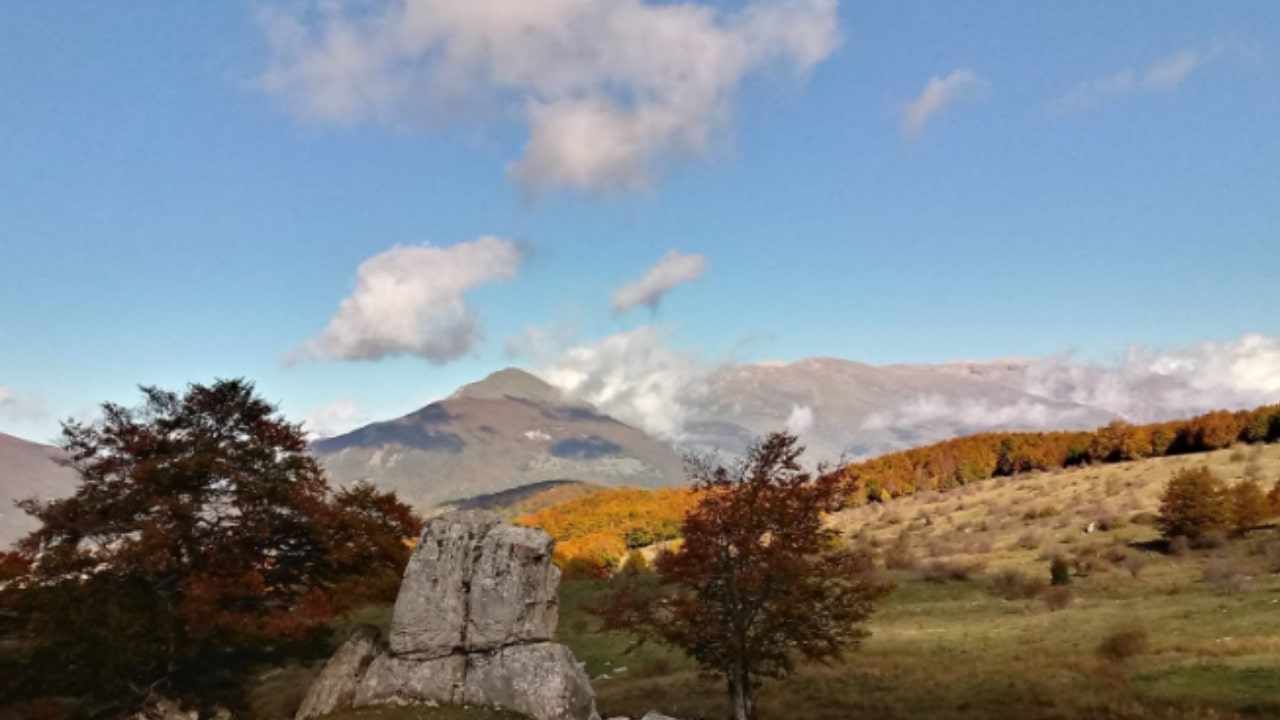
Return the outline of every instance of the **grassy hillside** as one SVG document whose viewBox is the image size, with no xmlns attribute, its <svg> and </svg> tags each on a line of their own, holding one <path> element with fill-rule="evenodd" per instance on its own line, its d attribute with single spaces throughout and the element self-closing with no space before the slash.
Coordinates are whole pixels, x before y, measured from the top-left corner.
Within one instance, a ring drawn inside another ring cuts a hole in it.
<svg viewBox="0 0 1280 720">
<path fill-rule="evenodd" d="M 943 493 L 928 493 L 848 510 L 832 518 L 851 541 L 875 553 L 897 587 L 869 622 L 870 637 L 839 664 L 802 668 L 794 677 L 764 685 L 758 702 L 763 720 L 921 720 L 1214 719 L 1280 717 L 1280 530 L 1258 527 L 1246 537 L 1167 555 L 1149 521 L 1166 480 L 1180 468 L 1205 464 L 1230 482 L 1257 475 L 1269 486 L 1280 474 L 1280 444 L 998 478 Z M 570 646 L 593 679 L 602 716 L 639 716 L 651 708 L 689 720 L 727 717 L 722 681 L 703 678 L 679 652 L 651 644 L 632 650 L 629 637 L 595 634 L 596 619 L 586 610 L 608 587 L 608 582 L 585 580 L 562 583 L 558 640 Z M 314 669 L 293 668 L 266 674 L 254 697 L 258 717 L 285 718 Z M 1050 557 L 1067 559 L 1071 578 L 1066 589 L 1048 588 Z M 423 720 L 491 717 L 457 710 L 420 708 L 410 714 Z M 389 609 L 370 608 L 351 620 L 389 624 Z M 574 501 L 607 499 L 605 493 Z"/>
<path fill-rule="evenodd" d="M 1274 528 L 1255 529 L 1247 538 L 1171 556 L 1155 550 L 1159 533 L 1142 521 L 1156 511 L 1163 484 L 1177 468 L 1204 463 L 1228 479 L 1258 474 L 1269 482 L 1280 476 L 1280 446 L 1269 446 L 996 479 L 947 493 L 934 493 L 849 510 L 833 519 L 850 537 L 896 567 L 886 571 L 898 587 L 869 624 L 872 636 L 840 665 L 805 669 L 792 678 L 765 686 L 760 705 L 765 718 L 1039 718 L 1280 717 L 1280 575 L 1280 536 Z M 728 713 L 720 684 L 702 680 L 678 655 L 651 647 L 625 656 L 626 638 L 591 635 L 592 620 L 579 610 L 600 588 L 588 582 L 564 586 L 562 635 L 596 677 L 602 715 L 637 714 L 654 707 L 682 717 L 719 718 Z M 1021 581 L 1048 583 L 1050 556 L 1068 558 L 1072 575 L 1067 591 L 1038 588 L 1035 597 L 1019 597 Z"/>
</svg>

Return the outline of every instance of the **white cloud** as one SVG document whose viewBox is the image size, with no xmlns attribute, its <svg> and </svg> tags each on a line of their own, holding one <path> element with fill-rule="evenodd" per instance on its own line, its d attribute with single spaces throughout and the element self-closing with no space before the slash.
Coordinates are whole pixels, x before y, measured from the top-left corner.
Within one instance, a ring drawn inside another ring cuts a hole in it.
<svg viewBox="0 0 1280 720">
<path fill-rule="evenodd" d="M 814 421 L 814 414 L 812 409 L 808 405 L 804 406 L 794 405 L 786 421 L 785 427 L 787 432 L 793 435 L 799 435 L 804 433 L 813 427 Z"/>
<path fill-rule="evenodd" d="M 924 427 L 942 422 L 948 426 L 975 430 L 1000 429 L 1063 429 L 1077 426 L 1097 417 L 1096 412 L 1084 407 L 1066 407 L 1024 398 L 1012 403 L 999 403 L 977 398 L 949 398 L 937 395 L 920 395 L 888 410 L 872 413 L 863 423 L 863 429 L 914 428 Z"/>
<path fill-rule="evenodd" d="M 869 417 L 863 427 L 869 429 L 924 427 L 937 422 L 977 429 L 1047 429 L 1081 427 L 1099 423 L 1100 411 L 1140 423 L 1182 418 L 1218 409 L 1242 409 L 1280 402 L 1280 338 L 1254 334 L 1227 342 L 1206 342 L 1184 348 L 1158 350 L 1136 345 L 1130 347 L 1123 357 L 1108 365 L 1075 361 L 1070 353 L 1034 360 L 1006 382 L 1031 395 L 1007 404 L 979 398 L 952 398 L 924 394 Z"/>
<path fill-rule="evenodd" d="M 619 333 L 595 342 L 570 347 L 540 363 L 538 374 L 570 396 L 591 403 L 606 413 L 660 438 L 671 440 L 679 439 L 689 415 L 689 403 L 705 391 L 705 378 L 714 368 L 702 361 L 695 352 L 675 350 L 667 346 L 660 331 L 650 326 L 644 326 L 635 330 Z"/>
<path fill-rule="evenodd" d="M 480 321 L 466 299 L 466 293 L 477 286 L 513 278 L 523 257 L 517 244 L 495 237 L 483 237 L 448 248 L 425 246 L 398 246 L 363 261 L 358 268 L 355 292 L 343 300 L 325 331 L 289 354 L 288 361 L 322 358 L 349 360 L 375 360 L 394 355 L 416 355 L 439 365 L 458 358 L 470 351 L 483 337 Z"/>
<path fill-rule="evenodd" d="M 919 136 L 923 131 L 929 119 L 949 105 L 957 101 L 976 97 L 982 93 L 988 85 L 983 79 L 971 70 L 962 68 L 953 71 L 945 77 L 934 77 L 930 79 L 921 95 L 905 104 L 901 124 L 901 130 L 904 136 L 911 138 Z"/>
<path fill-rule="evenodd" d="M 1069 354 L 1038 360 L 1028 366 L 1024 382 L 1027 391 L 1047 398 L 1097 407 L 1139 423 L 1185 416 L 1221 408 L 1246 408 L 1280 401 L 1280 338 L 1253 334 L 1229 342 L 1206 342 L 1188 347 L 1163 351 L 1136 345 L 1131 347 L 1121 359 L 1109 365 L 1074 362 Z"/>
<path fill-rule="evenodd" d="M 639 281 L 625 285 L 614 292 L 612 299 L 613 313 L 623 313 L 641 304 L 655 311 L 663 296 L 677 285 L 694 280 L 702 274 L 705 266 L 705 257 L 697 254 L 686 255 L 672 249 L 666 253 Z"/>
<path fill-rule="evenodd" d="M 0 418 L 20 422 L 37 422 L 49 419 L 49 412 L 43 403 L 37 398 L 19 393 L 9 386 L 0 386 Z"/>
<path fill-rule="evenodd" d="M 306 117 L 340 123 L 371 121 L 400 126 L 439 122 L 456 107 L 498 107 L 530 126 L 524 156 L 507 167 L 507 177 L 531 194 L 565 186 L 595 192 L 645 187 L 662 164 L 705 152 L 730 124 L 733 101 L 745 75 L 765 68 L 782 67 L 804 72 L 829 56 L 838 45 L 837 0 L 755 0 L 734 11 L 694 2 L 670 3 L 635 0 L 374 0 L 357 4 L 331 1 L 310 4 L 311 12 L 293 13 L 270 7 L 258 16 L 270 49 L 270 61 L 260 79 L 261 87 Z"/>
<path fill-rule="evenodd" d="M 1083 82 L 1071 88 L 1052 104 L 1051 111 L 1060 114 L 1090 110 L 1110 100 L 1141 91 L 1166 91 L 1175 89 L 1194 73 L 1214 62 L 1230 57 L 1247 59 L 1258 55 L 1257 49 L 1249 44 L 1222 39 L 1217 39 L 1202 47 L 1185 49 L 1158 59 L 1142 69 L 1124 69 L 1105 77 Z"/>
<path fill-rule="evenodd" d="M 336 436 L 360 427 L 369 421 L 369 415 L 361 409 L 357 403 L 349 399 L 341 399 L 312 410 L 304 422 L 304 427 L 309 438 L 313 440 Z"/>
</svg>

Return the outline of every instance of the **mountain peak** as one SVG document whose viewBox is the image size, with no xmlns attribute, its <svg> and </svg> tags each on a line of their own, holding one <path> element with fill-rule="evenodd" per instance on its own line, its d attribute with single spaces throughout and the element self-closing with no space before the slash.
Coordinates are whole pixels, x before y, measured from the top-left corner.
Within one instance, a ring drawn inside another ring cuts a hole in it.
<svg viewBox="0 0 1280 720">
<path fill-rule="evenodd" d="M 564 396 L 558 389 L 536 376 L 524 370 L 512 366 L 493 373 L 480 381 L 463 386 L 452 395 L 450 399 L 511 399 L 524 400 L 541 404 L 557 404 L 566 402 Z"/>
</svg>

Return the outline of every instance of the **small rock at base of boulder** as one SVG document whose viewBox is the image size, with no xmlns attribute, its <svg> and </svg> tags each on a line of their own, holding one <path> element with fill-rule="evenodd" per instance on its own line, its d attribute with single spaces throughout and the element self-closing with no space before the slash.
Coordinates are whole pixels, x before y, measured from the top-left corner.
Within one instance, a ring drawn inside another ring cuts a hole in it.
<svg viewBox="0 0 1280 720">
<path fill-rule="evenodd" d="M 490 655 L 473 655 L 468 658 L 464 698 L 465 703 L 510 709 L 539 720 L 581 720 L 594 716 L 594 695 L 588 679 L 567 647 L 552 642 L 508 647 Z"/>
<path fill-rule="evenodd" d="M 387 704 L 402 704 L 428 702 L 459 703 L 463 701 L 463 683 L 467 666 L 466 656 L 457 655 L 427 660 L 421 660 L 384 655 L 380 655 L 370 665 L 356 687 L 352 705 L 357 708 L 370 705 Z"/>
<path fill-rule="evenodd" d="M 332 713 L 336 710 L 350 706 L 354 697 L 356 686 L 362 675 L 379 651 L 379 630 L 370 624 L 356 627 L 345 641 L 327 662 L 319 675 L 310 687 L 294 719 L 302 720 Z"/>
</svg>

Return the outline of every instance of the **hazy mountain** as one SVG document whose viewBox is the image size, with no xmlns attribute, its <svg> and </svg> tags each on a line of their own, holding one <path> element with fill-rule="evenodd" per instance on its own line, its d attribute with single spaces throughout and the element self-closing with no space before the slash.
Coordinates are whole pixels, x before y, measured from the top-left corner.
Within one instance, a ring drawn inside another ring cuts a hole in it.
<svg viewBox="0 0 1280 720">
<path fill-rule="evenodd" d="M 14 505 L 15 501 L 33 497 L 48 499 L 69 495 L 74 489 L 76 478 L 75 472 L 59 464 L 60 451 L 55 447 L 29 442 L 0 432 L 0 548 L 6 547 L 36 527 L 36 523 Z"/>
<path fill-rule="evenodd" d="M 423 509 L 462 499 L 501 492 L 536 483 L 561 480 L 584 481 L 602 485 L 654 487 L 683 483 L 682 462 L 672 447 L 606 415 L 587 404 L 570 401 L 551 385 L 524 371 L 509 368 L 459 390 L 450 397 L 394 420 L 370 424 L 352 432 L 315 442 L 313 447 L 332 479 L 345 484 L 365 478 L 386 489 L 395 489 L 403 499 Z"/>
<path fill-rule="evenodd" d="M 903 365 L 875 366 L 834 358 L 810 358 L 791 363 L 748 364 L 725 368 L 710 377 L 706 391 L 696 398 L 682 443 L 695 449 L 737 452 L 754 436 L 788 426 L 799 434 L 814 459 L 837 461 L 841 456 L 862 457 L 986 430 L 1041 430 L 1097 427 L 1115 417 L 1110 412 L 1078 404 L 1057 402 L 1025 390 L 1026 364 L 1019 361 L 933 365 Z"/>
</svg>

